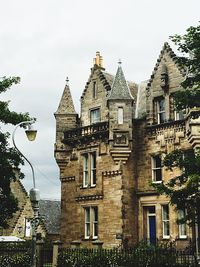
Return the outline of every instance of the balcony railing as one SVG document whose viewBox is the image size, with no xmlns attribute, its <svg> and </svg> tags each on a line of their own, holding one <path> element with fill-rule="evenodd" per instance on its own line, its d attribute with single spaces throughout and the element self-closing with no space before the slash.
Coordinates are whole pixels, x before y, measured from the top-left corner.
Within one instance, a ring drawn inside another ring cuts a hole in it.
<svg viewBox="0 0 200 267">
<path fill-rule="evenodd" d="M 64 133 L 64 143 L 69 144 L 79 141 L 81 142 L 86 141 L 90 139 L 102 138 L 103 137 L 108 137 L 108 134 L 109 126 L 108 122 L 101 122 L 97 123 L 82 127 L 71 129 L 65 132 Z"/>
<path fill-rule="evenodd" d="M 185 119 L 182 120 L 170 121 L 160 124 L 156 124 L 147 126 L 146 129 L 147 133 L 151 134 L 155 134 L 158 131 L 160 131 L 172 128 L 178 129 L 181 128 L 185 128 Z"/>
</svg>

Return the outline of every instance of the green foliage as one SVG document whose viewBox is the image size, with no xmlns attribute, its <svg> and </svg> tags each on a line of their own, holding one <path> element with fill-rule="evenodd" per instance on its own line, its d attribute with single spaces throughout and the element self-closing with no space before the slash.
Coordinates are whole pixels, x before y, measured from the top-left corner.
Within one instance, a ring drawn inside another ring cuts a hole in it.
<svg viewBox="0 0 200 267">
<path fill-rule="evenodd" d="M 18 207 L 17 206 L 17 199 L 13 195 L 10 189 L 10 184 L 11 180 L 16 180 L 16 173 L 18 174 L 19 178 L 23 178 L 23 174 L 20 172 L 19 165 L 23 164 L 23 160 L 19 154 L 14 148 L 10 147 L 8 142 L 9 136 L 9 132 L 3 132 L 0 126 L 0 227 L 7 227 L 7 221 L 11 218 L 13 213 L 17 211 Z M 15 125 L 22 121 L 30 120 L 28 113 L 23 114 L 14 112 L 9 110 L 9 102 L 0 101 L 0 124 L 11 124 Z M 10 78 L 3 77 L 0 81 L 0 93 L 6 92 L 12 85 L 20 82 L 20 77 L 8 77 Z"/>
<path fill-rule="evenodd" d="M 200 106 L 200 23 L 195 27 L 191 26 L 186 30 L 186 34 L 182 35 L 182 36 L 177 34 L 170 37 L 173 42 L 177 45 L 178 49 L 183 55 L 179 57 L 177 57 L 177 61 L 182 68 L 186 70 L 186 76 L 185 80 L 181 84 L 185 90 L 175 93 L 174 100 L 175 98 L 175 105 L 178 110 L 189 107 Z"/>
<path fill-rule="evenodd" d="M 1 242 L 0 245 L 0 266 L 3 267 L 25 267 L 30 266 L 31 258 L 31 244 L 28 240 L 28 242 Z"/>
<path fill-rule="evenodd" d="M 184 221 L 182 218 L 181 222 L 185 221 L 189 224 L 191 224 L 195 221 L 196 213 L 200 215 L 200 194 L 199 190 L 200 180 L 200 152 L 195 153 L 195 155 L 193 151 L 184 152 L 180 150 L 175 150 L 166 156 L 163 162 L 164 166 L 168 169 L 172 171 L 176 168 L 179 169 L 180 173 L 171 179 L 166 183 L 156 184 L 151 184 L 157 190 L 159 194 L 164 194 L 170 198 L 171 204 L 176 206 L 177 209 L 187 210 L 187 212 Z"/>
<path fill-rule="evenodd" d="M 25 267 L 30 266 L 30 263 L 31 259 L 29 253 L 26 253 L 26 252 L 22 254 L 15 254 L 9 257 L 7 256 L 0 256 L 0 266 L 3 267 Z"/>
</svg>

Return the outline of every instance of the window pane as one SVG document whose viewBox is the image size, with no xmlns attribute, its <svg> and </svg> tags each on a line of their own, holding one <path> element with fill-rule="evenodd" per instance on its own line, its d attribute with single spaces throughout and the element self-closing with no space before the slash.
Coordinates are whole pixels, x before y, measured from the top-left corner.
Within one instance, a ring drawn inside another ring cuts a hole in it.
<svg viewBox="0 0 200 267">
<path fill-rule="evenodd" d="M 182 223 L 180 224 L 179 225 L 179 237 L 186 237 L 187 233 L 186 232 L 186 223 Z M 180 220 L 185 218 L 185 211 L 183 210 L 178 210 L 178 219 Z"/>
<path fill-rule="evenodd" d="M 169 220 L 169 209 L 168 205 L 164 205 L 166 206 L 163 206 L 163 220 Z"/>
<path fill-rule="evenodd" d="M 95 185 L 96 183 L 96 152 L 95 152 L 91 154 L 91 185 Z"/>
<path fill-rule="evenodd" d="M 98 235 L 98 208 L 96 207 L 92 207 L 93 215 L 93 237 L 97 237 Z"/>
<path fill-rule="evenodd" d="M 154 170 L 155 181 L 161 181 L 162 179 L 162 170 L 160 169 L 156 169 L 158 170 Z"/>
<path fill-rule="evenodd" d="M 153 176 L 152 178 L 154 182 L 158 181 L 162 181 L 162 165 L 161 156 L 160 155 L 152 157 L 152 176 Z"/>
<path fill-rule="evenodd" d="M 165 100 L 163 99 L 159 101 L 159 111 L 164 111 L 165 109 Z"/>
<path fill-rule="evenodd" d="M 161 157 L 159 156 L 155 156 L 155 161 L 154 159 L 155 167 L 156 168 L 160 168 L 161 166 Z"/>
<path fill-rule="evenodd" d="M 90 208 L 88 207 L 89 208 L 85 208 L 85 236 L 86 238 L 90 237 Z"/>
<path fill-rule="evenodd" d="M 169 236 L 169 221 L 165 221 L 164 224 L 164 231 L 163 235 L 165 236 Z"/>
<path fill-rule="evenodd" d="M 86 222 L 90 222 L 90 208 L 85 208 L 85 220 Z"/>
<path fill-rule="evenodd" d="M 89 182 L 88 171 L 88 155 L 86 154 L 82 157 L 84 157 L 84 163 L 83 170 L 84 168 L 83 179 L 83 186 L 87 186 Z"/>
<path fill-rule="evenodd" d="M 169 237 L 170 233 L 169 218 L 169 206 L 167 205 L 163 205 L 162 208 L 162 213 L 163 229 L 163 237 Z"/>
<path fill-rule="evenodd" d="M 90 115 L 91 123 L 96 123 L 100 121 L 100 109 L 93 109 L 95 110 L 91 110 Z"/>
<path fill-rule="evenodd" d="M 158 101 L 157 104 L 157 109 L 158 119 L 158 123 L 162 123 L 166 121 L 165 110 L 165 101 L 166 100 L 162 99 Z"/>
</svg>

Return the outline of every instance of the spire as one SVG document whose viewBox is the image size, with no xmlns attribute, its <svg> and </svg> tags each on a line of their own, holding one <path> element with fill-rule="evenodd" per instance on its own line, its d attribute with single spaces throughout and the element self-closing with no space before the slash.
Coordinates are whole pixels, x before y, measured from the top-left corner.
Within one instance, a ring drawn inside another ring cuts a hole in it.
<svg viewBox="0 0 200 267">
<path fill-rule="evenodd" d="M 121 65 L 121 60 L 119 60 L 118 65 L 118 67 L 117 72 L 112 85 L 111 90 L 110 96 L 108 100 L 113 99 L 129 99 L 133 100 L 133 98 L 130 92 L 129 86 L 128 85 L 125 79 L 125 78 Z"/>
<path fill-rule="evenodd" d="M 57 108 L 56 114 L 76 114 L 76 113 L 73 102 L 69 86 L 69 80 L 67 76 L 66 80 L 66 84 L 64 89 L 63 94 L 60 101 L 58 109 Z"/>
</svg>

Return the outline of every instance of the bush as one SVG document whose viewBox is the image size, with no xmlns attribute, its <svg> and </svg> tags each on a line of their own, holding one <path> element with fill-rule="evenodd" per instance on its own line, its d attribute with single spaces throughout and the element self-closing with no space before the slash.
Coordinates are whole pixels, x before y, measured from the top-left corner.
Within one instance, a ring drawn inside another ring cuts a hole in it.
<svg viewBox="0 0 200 267">
<path fill-rule="evenodd" d="M 26 267 L 30 266 L 31 258 L 31 252 L 30 254 L 31 248 L 31 243 L 29 242 L 1 242 L 0 245 L 0 266 L 3 267 Z"/>
<path fill-rule="evenodd" d="M 143 245 L 133 249 L 122 250 L 112 249 L 108 250 L 104 249 L 95 250 L 89 249 L 62 249 L 59 254 L 58 263 L 58 267 L 148 267 L 185 267 L 194 266 L 196 265 L 188 260 L 183 261 L 185 255 L 177 253 L 175 249 L 171 247 L 161 246 L 157 247 L 149 246 L 145 246 Z M 180 258 L 182 259 L 180 264 Z"/>
<path fill-rule="evenodd" d="M 30 266 L 31 259 L 29 253 L 26 253 L 22 254 L 15 254 L 11 256 L 0 256 L 0 266 L 3 267 L 25 267 Z"/>
</svg>

